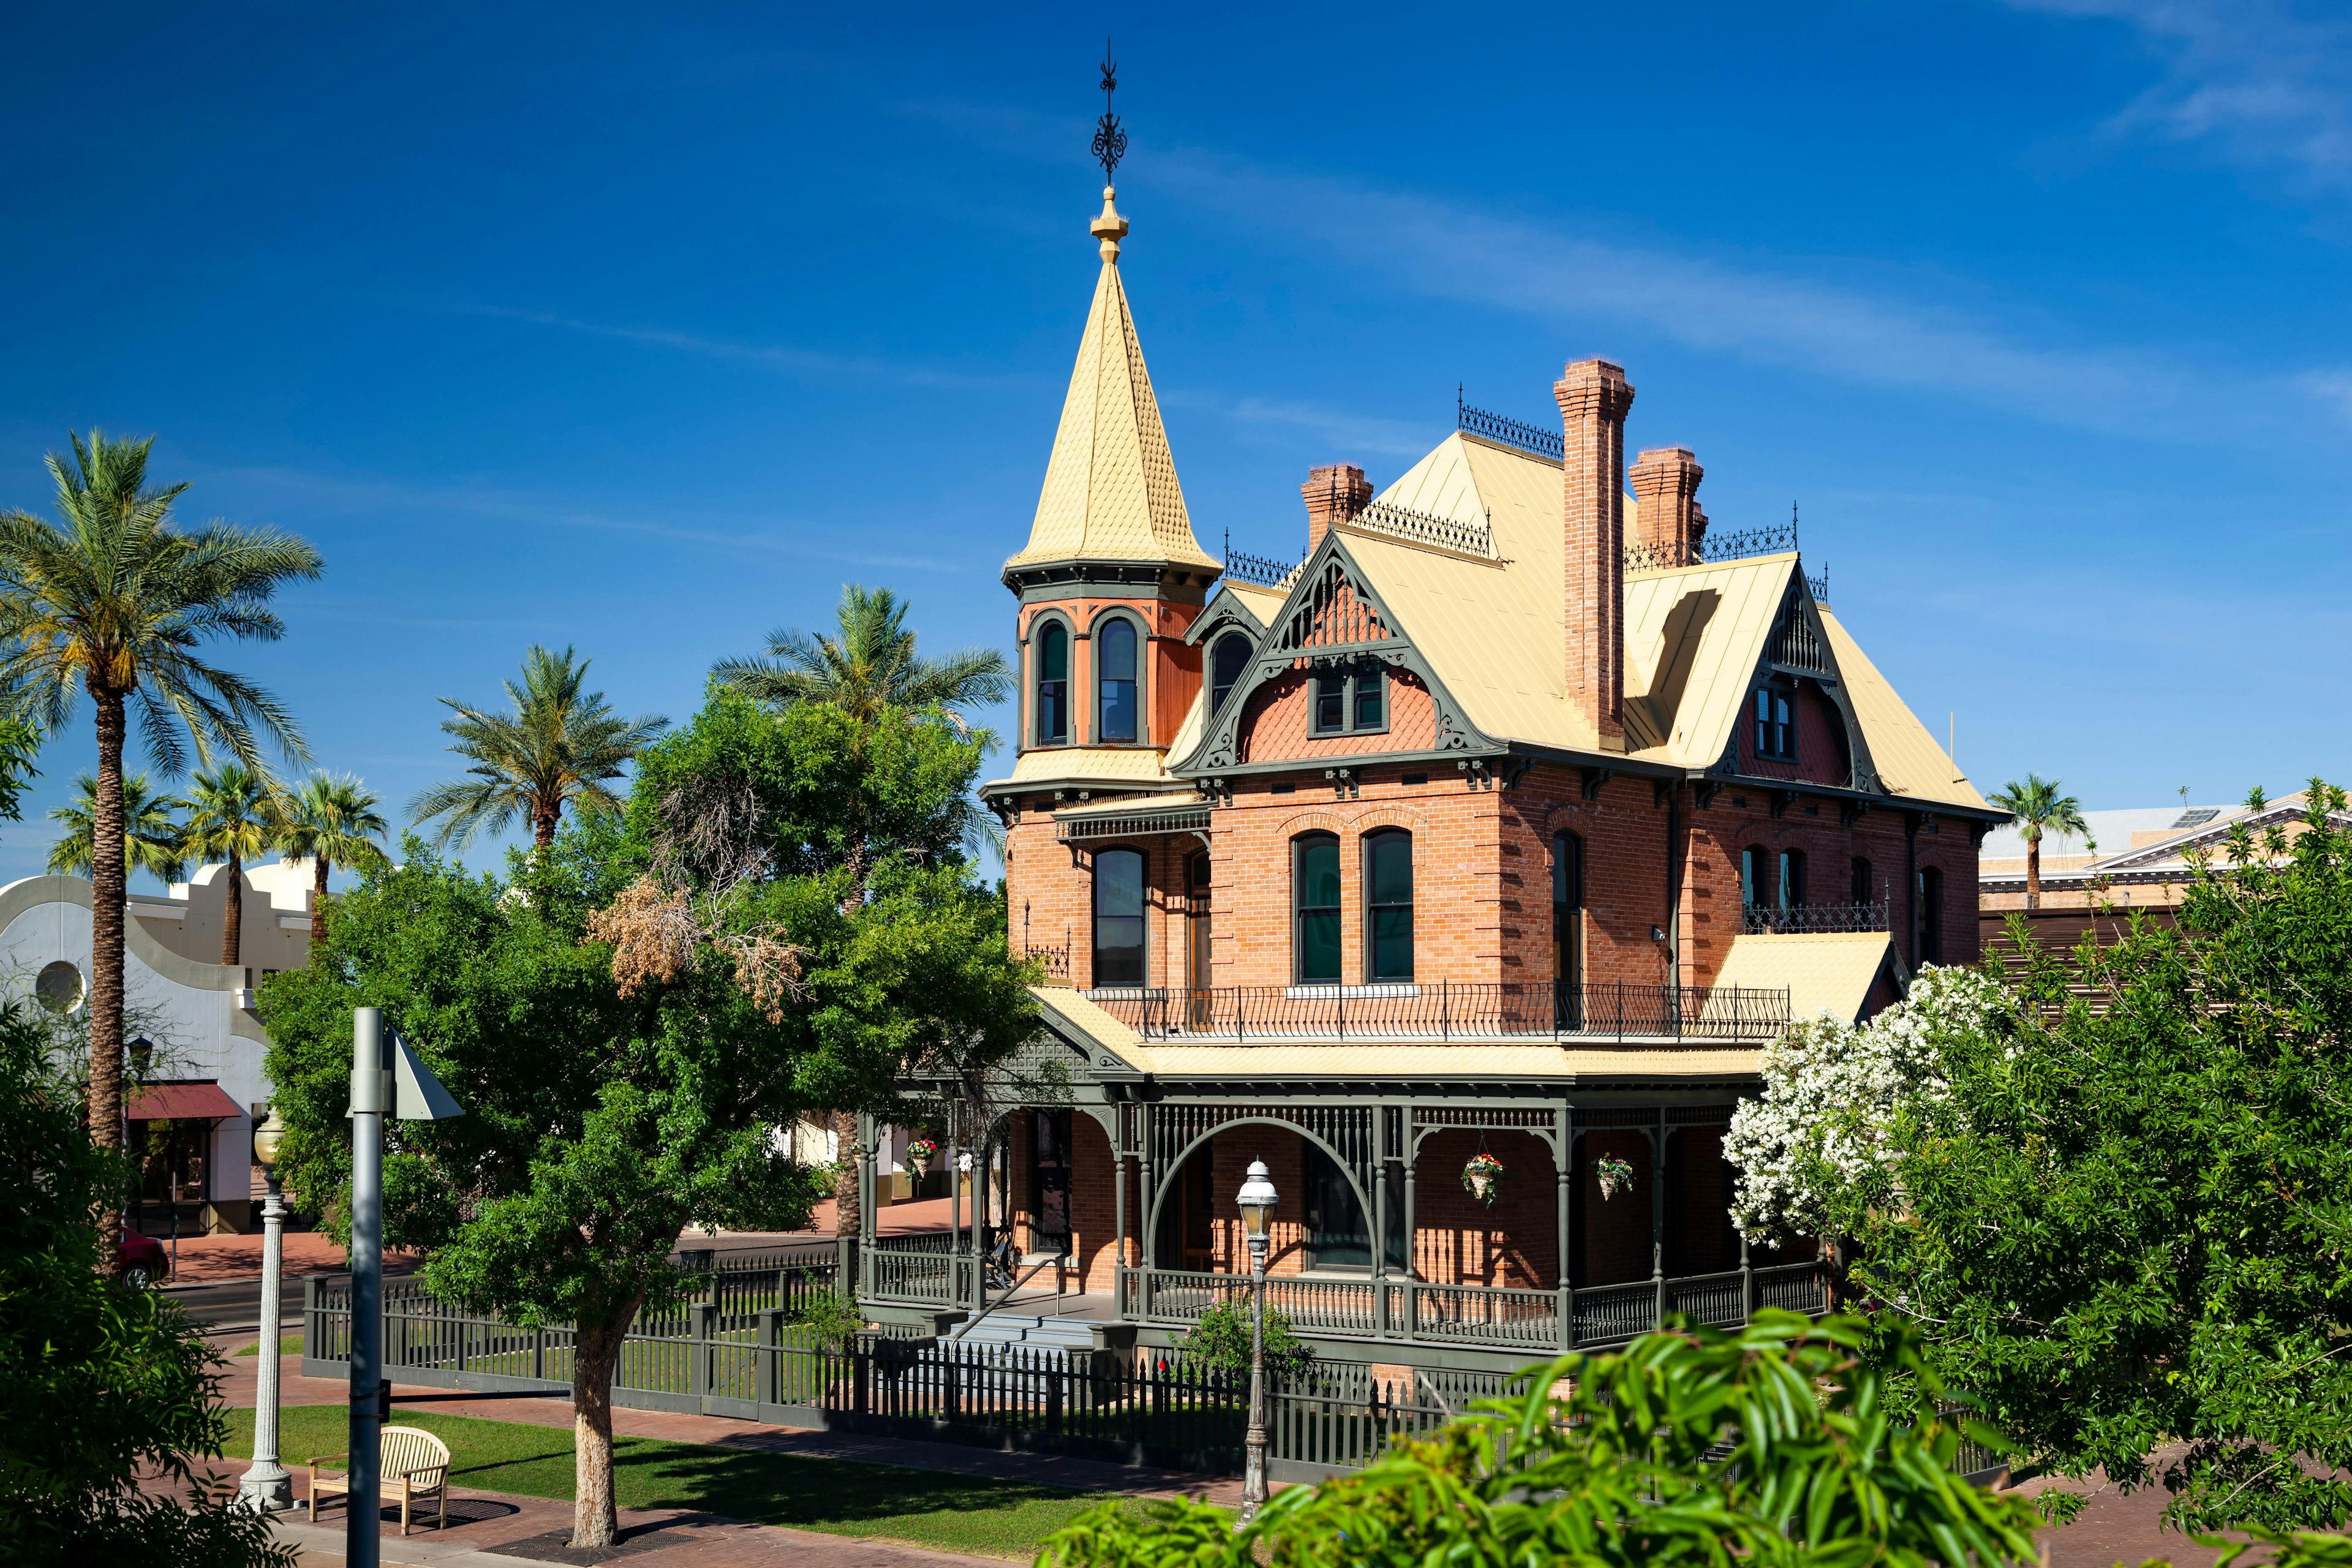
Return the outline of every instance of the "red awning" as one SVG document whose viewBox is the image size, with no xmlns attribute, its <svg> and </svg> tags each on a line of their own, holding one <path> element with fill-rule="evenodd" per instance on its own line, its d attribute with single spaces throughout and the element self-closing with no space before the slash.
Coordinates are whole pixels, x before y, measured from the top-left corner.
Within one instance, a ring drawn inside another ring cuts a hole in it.
<svg viewBox="0 0 2352 1568">
<path fill-rule="evenodd" d="M 159 1083 L 132 1090 L 126 1108 L 126 1120 L 133 1121 L 155 1120 L 219 1120 L 242 1116 L 245 1110 L 213 1081 Z"/>
</svg>

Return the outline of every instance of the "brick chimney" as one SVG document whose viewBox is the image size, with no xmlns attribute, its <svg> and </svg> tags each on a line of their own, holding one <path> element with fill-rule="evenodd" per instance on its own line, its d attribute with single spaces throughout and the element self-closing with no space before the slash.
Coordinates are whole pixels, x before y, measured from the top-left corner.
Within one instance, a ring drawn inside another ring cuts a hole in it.
<svg viewBox="0 0 2352 1568">
<path fill-rule="evenodd" d="M 1308 552 L 1318 547 L 1334 521 L 1351 517 L 1371 500 L 1375 490 L 1360 468 L 1350 463 L 1311 468 L 1308 480 L 1301 487 L 1309 521 Z"/>
<path fill-rule="evenodd" d="M 1706 521 L 1695 498 L 1704 471 L 1688 447 L 1672 447 L 1643 450 L 1630 474 L 1631 489 L 1638 502 L 1633 542 L 1647 550 L 1654 564 L 1694 564 Z"/>
<path fill-rule="evenodd" d="M 1624 645 L 1623 542 L 1624 422 L 1635 394 L 1618 364 L 1594 358 L 1568 364 L 1554 389 L 1564 424 L 1564 577 L 1567 698 L 1594 726 L 1605 749 L 1622 750 Z"/>
</svg>

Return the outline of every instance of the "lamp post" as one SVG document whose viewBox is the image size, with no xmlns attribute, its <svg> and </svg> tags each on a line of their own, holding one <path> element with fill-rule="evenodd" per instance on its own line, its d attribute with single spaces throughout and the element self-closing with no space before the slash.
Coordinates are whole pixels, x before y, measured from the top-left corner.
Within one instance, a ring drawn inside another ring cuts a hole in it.
<svg viewBox="0 0 2352 1568">
<path fill-rule="evenodd" d="M 257 1349 L 257 1381 L 253 1460 L 239 1484 L 241 1505 L 266 1513 L 292 1508 L 290 1475 L 281 1465 L 278 1452 L 279 1400 L 282 1232 L 284 1210 L 277 1163 L 284 1125 L 273 1105 L 265 1121 L 255 1130 L 252 1143 L 253 1160 L 263 1171 L 268 1193 L 263 1205 L 264 1246 L 260 1323 L 263 1338 Z"/>
<path fill-rule="evenodd" d="M 1267 1498 L 1266 1436 L 1265 1415 L 1264 1327 L 1264 1292 L 1270 1219 L 1278 1197 L 1263 1161 L 1253 1161 L 1237 1197 L 1249 1252 L 1253 1281 L 1249 1420 L 1245 1438 L 1244 1491 L 1238 1521 L 1244 1526 L 1253 1521 Z"/>
</svg>

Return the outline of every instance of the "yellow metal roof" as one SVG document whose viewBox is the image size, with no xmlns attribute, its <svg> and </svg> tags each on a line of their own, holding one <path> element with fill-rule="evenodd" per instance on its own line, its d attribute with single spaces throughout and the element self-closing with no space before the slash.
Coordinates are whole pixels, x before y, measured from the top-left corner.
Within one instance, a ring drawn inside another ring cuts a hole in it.
<svg viewBox="0 0 2352 1568">
<path fill-rule="evenodd" d="M 1706 769 L 1721 756 L 1748 692 L 1749 682 L 1799 562 L 1794 552 L 1776 554 L 1629 576 L 1625 582 L 1627 652 L 1625 718 L 1629 752 L 1685 768 Z"/>
<path fill-rule="evenodd" d="M 1807 1018 L 1825 1011 L 1846 1022 L 1857 1021 L 1881 968 L 1891 960 L 1902 970 L 1889 932 L 1871 932 L 1781 935 L 1745 934 L 1735 938 L 1714 984 L 1718 992 L 1730 986 L 1789 990 L 1791 1018 Z"/>
<path fill-rule="evenodd" d="M 1549 1044 L 1370 1044 L 1352 1041 L 1329 1044 L 1227 1045 L 1165 1042 L 1134 1047 L 1149 1058 L 1135 1066 L 1167 1077 L 1287 1077 L 1307 1079 L 1457 1076 L 1504 1079 L 1602 1077 L 1717 1078 L 1757 1074 L 1761 1052 L 1755 1048 L 1727 1048 L 1722 1046 L 1642 1047 L 1564 1047 Z"/>
<path fill-rule="evenodd" d="M 1167 563 L 1214 571 L 1218 565 L 1193 535 L 1118 268 L 1116 241 L 1103 245 L 1104 258 L 1028 542 L 1007 567 L 1076 559 Z M 1115 218 L 1106 192 L 1106 218 Z"/>
<path fill-rule="evenodd" d="M 1824 605 L 1820 614 L 1883 784 L 1894 795 L 1931 802 L 1985 809 L 1986 803 L 1859 647 L 1836 617 Z"/>
<path fill-rule="evenodd" d="M 1048 785 L 1071 781 L 1105 780 L 1146 784 L 1173 784 L 1177 782 L 1165 771 L 1163 752 L 1156 748 L 1095 748 L 1044 747 L 1022 752 L 1011 775 L 983 787 Z"/>
</svg>

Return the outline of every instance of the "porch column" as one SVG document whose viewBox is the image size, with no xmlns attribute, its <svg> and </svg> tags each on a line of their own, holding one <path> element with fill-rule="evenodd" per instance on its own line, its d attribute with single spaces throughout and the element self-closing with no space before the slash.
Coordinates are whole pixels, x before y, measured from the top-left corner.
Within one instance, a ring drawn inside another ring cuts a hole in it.
<svg viewBox="0 0 2352 1568">
<path fill-rule="evenodd" d="M 1128 1167 L 1127 1134 L 1129 1110 L 1126 1104 L 1115 1105 L 1112 1149 L 1114 1163 L 1116 1260 L 1115 1258 L 1114 1293 L 1121 1289 L 1117 1276 L 1129 1267 Z"/>
<path fill-rule="evenodd" d="M 859 1234 L 863 1250 L 869 1249 L 877 1234 L 875 1150 L 875 1121 L 869 1113 L 860 1112 L 857 1121 L 857 1151 L 859 1205 Z"/>
<path fill-rule="evenodd" d="M 1390 1120 L 1386 1102 L 1374 1106 L 1374 1144 L 1370 1273 L 1373 1293 L 1373 1321 L 1376 1336 L 1385 1338 L 1389 1332 L 1389 1298 L 1386 1287 L 1386 1244 L 1389 1207 L 1389 1173 L 1392 1152 L 1387 1146 Z"/>
<path fill-rule="evenodd" d="M 1564 1352 L 1575 1347 L 1572 1272 L 1570 1263 L 1570 1209 L 1574 1164 L 1572 1111 L 1564 1105 L 1555 1110 L 1554 1142 L 1557 1192 L 1556 1236 L 1558 1247 L 1555 1280 L 1558 1317 L 1559 1348 Z"/>
<path fill-rule="evenodd" d="M 1140 1133 L 1139 1211 L 1140 1266 L 1147 1269 L 1158 1267 L 1156 1253 L 1156 1227 L 1152 1223 L 1156 1184 L 1154 1159 L 1155 1108 L 1147 1101 L 1138 1108 Z"/>
<path fill-rule="evenodd" d="M 1653 1232 L 1654 1327 L 1662 1327 L 1664 1314 L 1665 1294 L 1663 1264 L 1663 1237 L 1666 1141 L 1665 1109 L 1662 1106 L 1657 1109 L 1652 1134 L 1654 1156 L 1652 1190 Z"/>
</svg>

